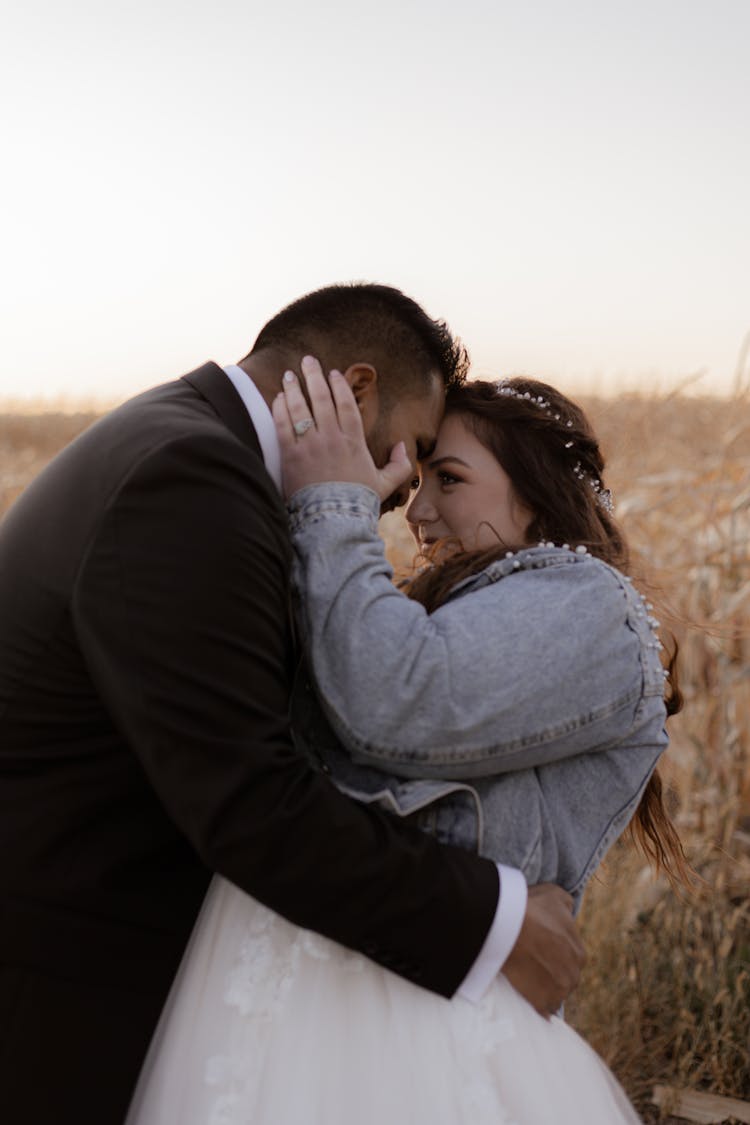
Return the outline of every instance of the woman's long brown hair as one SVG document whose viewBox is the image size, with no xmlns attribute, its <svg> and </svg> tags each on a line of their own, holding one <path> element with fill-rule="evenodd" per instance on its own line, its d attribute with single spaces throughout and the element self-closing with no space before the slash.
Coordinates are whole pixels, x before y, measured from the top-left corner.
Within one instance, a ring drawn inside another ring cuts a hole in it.
<svg viewBox="0 0 750 1125">
<path fill-rule="evenodd" d="M 593 429 L 582 408 L 551 386 L 536 380 L 515 377 L 498 384 L 475 380 L 448 391 L 445 413 L 459 415 L 467 427 L 494 456 L 509 477 L 516 497 L 533 515 L 524 544 L 499 541 L 489 549 L 468 551 L 459 549 L 446 557 L 439 543 L 433 551 L 432 562 L 406 585 L 405 592 L 431 612 L 444 602 L 458 581 L 478 572 L 508 552 L 540 541 L 560 546 L 585 546 L 591 554 L 627 573 L 630 559 L 626 537 L 603 502 L 605 462 Z M 661 777 L 656 769 L 645 788 L 629 830 L 632 838 L 657 871 L 663 870 L 672 883 L 689 883 L 690 871 L 679 837 L 664 804 Z M 683 707 L 676 669 L 677 648 L 674 643 L 667 665 L 665 703 L 668 717 Z"/>
</svg>

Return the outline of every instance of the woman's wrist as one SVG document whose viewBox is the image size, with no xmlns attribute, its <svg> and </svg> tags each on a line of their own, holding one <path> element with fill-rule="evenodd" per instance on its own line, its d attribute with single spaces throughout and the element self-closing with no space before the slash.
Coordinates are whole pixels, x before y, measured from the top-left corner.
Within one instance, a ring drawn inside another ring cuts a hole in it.
<svg viewBox="0 0 750 1125">
<path fill-rule="evenodd" d="M 328 481 L 306 485 L 296 491 L 287 502 L 291 531 L 296 531 L 308 524 L 323 519 L 342 516 L 367 520 L 376 533 L 380 512 L 380 498 L 374 490 L 365 485 L 348 482 Z"/>
</svg>

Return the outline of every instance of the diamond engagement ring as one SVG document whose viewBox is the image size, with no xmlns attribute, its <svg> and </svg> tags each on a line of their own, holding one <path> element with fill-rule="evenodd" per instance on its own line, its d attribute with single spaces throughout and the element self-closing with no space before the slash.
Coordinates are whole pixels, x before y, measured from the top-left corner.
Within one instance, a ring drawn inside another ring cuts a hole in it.
<svg viewBox="0 0 750 1125">
<path fill-rule="evenodd" d="M 314 421 L 310 416 L 294 423 L 293 427 L 296 435 L 301 438 L 310 428 L 314 426 Z"/>
</svg>

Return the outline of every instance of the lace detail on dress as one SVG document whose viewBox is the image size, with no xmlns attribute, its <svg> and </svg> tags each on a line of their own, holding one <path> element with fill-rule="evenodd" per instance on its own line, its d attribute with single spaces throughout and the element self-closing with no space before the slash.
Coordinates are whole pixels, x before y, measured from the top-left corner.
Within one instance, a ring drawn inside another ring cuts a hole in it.
<svg viewBox="0 0 750 1125">
<path fill-rule="evenodd" d="M 262 906 L 258 906 L 253 912 L 238 952 L 236 963 L 227 974 L 227 984 L 223 999 L 227 1005 L 238 1010 L 244 1016 L 252 1014 L 254 1018 L 271 1017 L 279 1013 L 285 994 L 290 986 L 299 960 L 300 942 L 287 943 L 286 958 L 279 957 L 280 947 L 275 931 L 281 919 Z"/>
<path fill-rule="evenodd" d="M 303 986 L 315 971 L 310 963 L 330 963 L 346 991 L 346 977 L 362 974 L 368 962 L 363 956 L 339 946 L 324 937 L 292 925 L 262 905 L 255 903 L 237 940 L 236 954 L 226 973 L 223 997 L 228 1024 L 241 1032 L 231 1037 L 230 1049 L 206 1059 L 203 1081 L 218 1094 L 209 1114 L 208 1125 L 250 1125 L 256 1097 L 261 1104 L 268 1033 L 286 1019 L 296 1019 L 285 1012 L 292 988 Z M 463 1038 L 461 1090 L 462 1116 L 478 1125 L 517 1125 L 510 1117 L 499 1116 L 498 1093 L 491 1061 L 516 1035 L 515 1021 L 488 998 L 479 1007 L 483 1015 L 476 1020 L 477 1010 L 461 1029 Z M 335 1001 L 331 995 L 313 994 L 316 1002 Z M 439 1005 L 444 1002 L 434 997 L 429 1001 Z M 393 982 L 398 990 L 404 982 Z M 296 1012 L 294 1000 L 289 1006 Z"/>
<path fill-rule="evenodd" d="M 221 1091 L 210 1112 L 209 1125 L 236 1125 L 235 1113 L 243 1098 L 243 1094 L 259 1077 L 258 1057 L 260 1025 L 270 1022 L 281 1015 L 285 997 L 292 984 L 301 954 L 302 943 L 301 939 L 291 942 L 278 940 L 286 935 L 278 932 L 287 923 L 260 904 L 256 904 L 247 919 L 234 962 L 227 971 L 223 1002 L 237 1014 L 227 1013 L 227 1025 L 236 1020 L 239 1013 L 243 1034 L 230 1040 L 236 1050 L 210 1056 L 205 1063 L 204 1080 L 207 1085 Z"/>
<path fill-rule="evenodd" d="M 492 998 L 488 997 L 477 1007 L 482 1016 L 469 1025 L 473 1033 L 465 1044 L 468 1049 L 462 1057 L 471 1059 L 477 1064 L 464 1074 L 464 1088 L 466 1100 L 467 1120 L 481 1122 L 497 1120 L 498 1110 L 498 1094 L 497 1085 L 493 1075 L 492 1058 L 497 1058 L 505 1045 L 516 1038 L 517 1031 L 514 1021 L 510 1016 L 498 1012 Z M 503 1117 L 503 1125 L 519 1125 L 518 1121 Z"/>
<path fill-rule="evenodd" d="M 325 963 L 335 956 L 338 972 L 345 974 L 362 973 L 366 960 L 362 955 L 338 946 L 325 937 L 293 925 L 261 904 L 254 903 L 245 925 L 234 962 L 227 971 L 223 1003 L 236 1014 L 227 1013 L 227 1022 L 242 1028 L 242 1033 L 232 1037 L 232 1050 L 207 1057 L 204 1069 L 204 1084 L 222 1091 L 211 1110 L 208 1125 L 237 1125 L 236 1108 L 245 1105 L 249 1092 L 258 1086 L 261 1077 L 263 1050 L 263 1028 L 284 1017 L 285 1002 L 300 972 L 304 972 L 304 959 Z"/>
<path fill-rule="evenodd" d="M 214 880 L 148 1058 L 126 1125 L 353 1125 L 385 1125 L 389 1122 L 428 1122 L 432 1125 L 550 1125 L 638 1125 L 638 1119 L 611 1075 L 586 1044 L 559 1019 L 543 1021 L 501 975 L 478 1006 L 426 992 L 336 943 L 292 925 L 220 878 Z"/>
<path fill-rule="evenodd" d="M 272 1018 L 281 1013 L 285 998 L 299 969 L 300 957 L 305 956 L 318 960 L 330 960 L 334 951 L 339 968 L 345 972 L 362 972 L 366 960 L 359 954 L 335 945 L 328 939 L 311 931 L 298 928 L 260 904 L 256 904 L 238 951 L 236 962 L 227 974 L 227 984 L 223 999 L 229 1007 L 235 1008 L 244 1016 L 251 1015 L 255 1018 Z"/>
</svg>

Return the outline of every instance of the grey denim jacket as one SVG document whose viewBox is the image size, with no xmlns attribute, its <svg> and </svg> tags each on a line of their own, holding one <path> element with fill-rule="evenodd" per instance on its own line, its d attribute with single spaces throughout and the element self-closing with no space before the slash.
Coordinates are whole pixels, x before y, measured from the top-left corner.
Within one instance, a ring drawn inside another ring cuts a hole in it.
<svg viewBox="0 0 750 1125">
<path fill-rule="evenodd" d="M 529 884 L 550 880 L 565 887 L 578 905 L 587 879 L 630 819 L 667 740 L 660 646 L 648 608 L 627 577 L 586 553 L 542 545 L 511 554 L 457 585 L 447 602 L 431 614 L 395 588 L 377 529 L 379 499 L 367 487 L 329 482 L 300 489 L 289 502 L 300 625 L 308 655 L 293 695 L 293 725 L 300 744 L 343 790 L 360 800 L 378 803 L 449 842 L 521 869 Z"/>
</svg>

